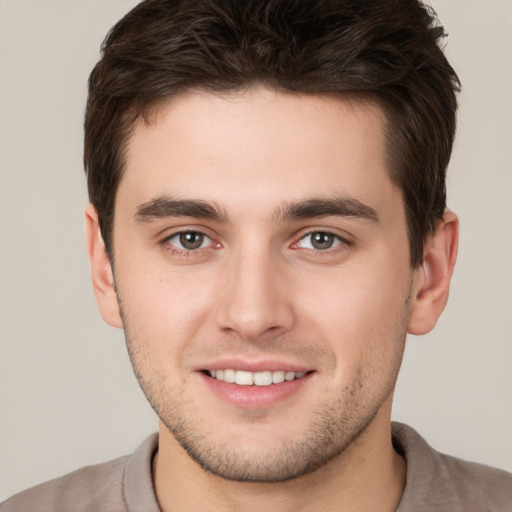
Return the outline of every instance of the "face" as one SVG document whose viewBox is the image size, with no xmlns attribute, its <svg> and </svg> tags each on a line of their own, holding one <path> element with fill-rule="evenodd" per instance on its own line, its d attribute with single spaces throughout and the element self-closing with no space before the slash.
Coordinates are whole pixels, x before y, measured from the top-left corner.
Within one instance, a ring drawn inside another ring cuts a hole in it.
<svg viewBox="0 0 512 512">
<path fill-rule="evenodd" d="M 138 123 L 128 144 L 126 168 L 117 193 L 114 228 L 114 251 L 116 286 L 130 356 L 140 384 L 159 417 L 186 451 L 206 469 L 231 480 L 282 481 L 312 470 L 340 455 L 378 416 L 389 416 L 392 392 L 402 356 L 416 274 L 411 268 L 402 195 L 390 180 L 386 167 L 383 114 L 376 105 L 317 96 L 290 95 L 260 89 L 223 96 L 194 91 L 177 97 L 157 112 L 151 124 Z"/>
</svg>

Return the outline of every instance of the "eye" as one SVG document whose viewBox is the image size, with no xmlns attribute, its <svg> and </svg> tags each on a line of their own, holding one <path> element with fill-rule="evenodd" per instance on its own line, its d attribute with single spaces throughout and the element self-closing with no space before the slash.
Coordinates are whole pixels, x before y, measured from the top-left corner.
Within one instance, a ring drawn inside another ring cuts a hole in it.
<svg viewBox="0 0 512 512">
<path fill-rule="evenodd" d="M 337 246 L 341 244 L 343 240 L 338 236 L 332 233 L 323 231 L 315 231 L 309 233 L 303 237 L 298 241 L 297 245 L 302 248 L 311 249 L 320 251 L 324 251 L 332 248 Z"/>
<path fill-rule="evenodd" d="M 197 231 L 183 231 L 172 236 L 166 239 L 166 243 L 170 244 L 172 246 L 177 249 L 191 251 L 204 248 L 211 246 L 212 241 L 209 237 L 202 233 Z"/>
</svg>

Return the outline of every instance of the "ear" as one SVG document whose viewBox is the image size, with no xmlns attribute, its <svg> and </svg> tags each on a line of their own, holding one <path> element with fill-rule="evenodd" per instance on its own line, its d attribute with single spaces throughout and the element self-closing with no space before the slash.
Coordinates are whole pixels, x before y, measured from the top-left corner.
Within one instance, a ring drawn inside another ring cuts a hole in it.
<svg viewBox="0 0 512 512">
<path fill-rule="evenodd" d="M 447 210 L 444 215 L 443 219 L 439 220 L 435 232 L 429 239 L 425 247 L 422 265 L 417 269 L 413 294 L 410 319 L 408 329 L 409 333 L 419 335 L 426 334 L 432 330 L 445 307 L 448 299 L 450 282 L 457 256 L 459 223 L 456 215 L 452 212 Z"/>
<path fill-rule="evenodd" d="M 116 294 L 113 274 L 111 265 L 100 230 L 97 211 L 92 204 L 89 204 L 85 210 L 86 232 L 86 241 L 92 277 L 93 288 L 101 316 L 106 323 L 114 327 L 122 328 L 123 326 Z"/>
</svg>

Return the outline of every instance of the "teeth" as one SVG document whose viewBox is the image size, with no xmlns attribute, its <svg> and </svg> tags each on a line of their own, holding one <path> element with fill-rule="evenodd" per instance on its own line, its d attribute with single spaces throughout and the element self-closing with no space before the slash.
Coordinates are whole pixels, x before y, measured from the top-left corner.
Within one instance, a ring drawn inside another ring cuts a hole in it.
<svg viewBox="0 0 512 512">
<path fill-rule="evenodd" d="M 223 370 L 211 370 L 207 372 L 213 378 L 230 383 L 235 383 L 239 385 L 245 385 L 268 386 L 272 384 L 278 384 L 286 381 L 290 381 L 304 377 L 306 372 L 265 371 L 261 372 L 252 372 L 229 369 Z"/>
<path fill-rule="evenodd" d="M 228 370 L 224 370 L 224 380 L 229 383 L 235 383 L 236 379 L 236 373 L 235 371 L 231 369 L 226 369 Z"/>
<path fill-rule="evenodd" d="M 253 376 L 254 378 L 254 374 L 252 372 L 240 371 L 236 371 L 235 378 L 235 383 L 241 385 L 252 385 L 254 381 Z"/>
<path fill-rule="evenodd" d="M 261 386 L 267 386 L 272 384 L 273 383 L 272 372 L 268 371 L 263 371 L 265 372 L 258 372 L 254 373 L 253 381 L 254 385 Z"/>
<path fill-rule="evenodd" d="M 276 384 L 279 383 L 284 382 L 285 378 L 285 372 L 283 371 L 275 371 L 273 372 L 272 373 L 272 383 Z"/>
<path fill-rule="evenodd" d="M 295 373 L 293 372 L 286 372 L 284 378 L 285 376 L 285 380 L 288 381 L 294 380 L 295 376 Z"/>
</svg>

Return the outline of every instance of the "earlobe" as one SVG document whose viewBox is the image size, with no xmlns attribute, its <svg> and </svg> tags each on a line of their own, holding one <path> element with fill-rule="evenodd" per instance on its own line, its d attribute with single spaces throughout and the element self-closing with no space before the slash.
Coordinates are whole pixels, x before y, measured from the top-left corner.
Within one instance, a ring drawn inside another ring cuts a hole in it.
<svg viewBox="0 0 512 512">
<path fill-rule="evenodd" d="M 89 258 L 94 293 L 97 301 L 101 316 L 106 323 L 114 327 L 123 328 L 115 287 L 112 269 L 109 257 L 107 253 L 99 225 L 97 212 L 93 205 L 89 204 L 85 211 L 86 233 L 86 238 L 87 250 Z"/>
<path fill-rule="evenodd" d="M 443 218 L 439 220 L 435 232 L 430 238 L 425 246 L 423 262 L 421 267 L 417 269 L 415 284 L 413 291 L 410 319 L 408 329 L 409 333 L 419 335 L 425 334 L 432 330 L 445 307 L 448 299 L 450 282 L 456 260 L 458 245 L 458 229 L 459 225 L 457 216 L 452 212 L 447 210 Z"/>
</svg>

